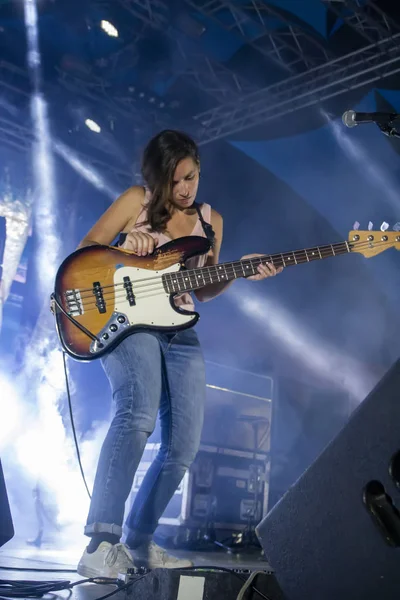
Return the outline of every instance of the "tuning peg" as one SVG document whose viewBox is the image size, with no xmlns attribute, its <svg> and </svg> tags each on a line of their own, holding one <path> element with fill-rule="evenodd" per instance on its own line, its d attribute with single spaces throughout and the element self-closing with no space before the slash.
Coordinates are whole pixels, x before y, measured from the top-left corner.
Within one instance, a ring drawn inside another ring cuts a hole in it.
<svg viewBox="0 0 400 600">
<path fill-rule="evenodd" d="M 380 230 L 383 232 L 387 231 L 389 227 L 389 224 L 385 222 L 383 222 L 381 226 Z"/>
<path fill-rule="evenodd" d="M 360 224 L 358 221 L 356 221 L 353 226 L 353 230 L 359 230 Z"/>
<path fill-rule="evenodd" d="M 368 225 L 368 229 L 370 232 L 373 228 L 373 223 L 370 221 Z"/>
<path fill-rule="evenodd" d="M 400 222 L 397 222 L 393 227 L 393 231 L 400 231 Z"/>
</svg>

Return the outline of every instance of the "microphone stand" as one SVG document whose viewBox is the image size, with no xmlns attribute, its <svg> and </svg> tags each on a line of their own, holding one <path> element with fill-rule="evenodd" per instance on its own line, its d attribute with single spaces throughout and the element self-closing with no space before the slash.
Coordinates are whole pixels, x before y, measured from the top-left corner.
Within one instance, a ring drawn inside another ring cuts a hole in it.
<svg viewBox="0 0 400 600">
<path fill-rule="evenodd" d="M 397 116 L 393 119 L 392 119 L 385 123 L 379 123 L 377 122 L 376 124 L 385 136 L 392 137 L 400 138 L 400 133 L 396 128 L 394 122 L 395 121 L 400 119 L 400 115 L 395 115 Z"/>
</svg>

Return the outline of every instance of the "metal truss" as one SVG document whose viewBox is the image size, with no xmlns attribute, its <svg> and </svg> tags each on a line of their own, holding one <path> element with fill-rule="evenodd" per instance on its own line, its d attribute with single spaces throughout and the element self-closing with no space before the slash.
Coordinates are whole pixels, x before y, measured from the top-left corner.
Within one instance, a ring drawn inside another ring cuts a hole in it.
<svg viewBox="0 0 400 600">
<path fill-rule="evenodd" d="M 134 16 L 149 26 L 164 30 L 168 28 L 169 24 L 169 14 L 170 12 L 167 4 L 161 0 L 118 0 L 120 4 L 130 12 Z"/>
<path fill-rule="evenodd" d="M 140 111 L 134 104 L 134 98 L 128 96 L 128 92 L 121 94 L 114 90 L 111 84 L 101 77 L 91 75 L 84 79 L 69 72 L 58 69 L 59 78 L 58 79 L 60 85 L 79 98 L 85 98 L 91 101 L 96 105 L 108 110 L 112 114 L 116 113 L 128 120 L 142 126 L 148 125 L 153 119 L 157 125 L 162 123 L 162 111 L 151 109 L 151 107 L 146 108 L 146 111 Z"/>
<path fill-rule="evenodd" d="M 229 0 L 184 0 L 188 5 L 207 17 L 215 21 L 222 27 L 233 32 L 267 58 L 281 67 L 286 74 L 294 74 L 328 62 L 336 58 L 315 35 L 296 25 L 276 8 L 267 4 L 267 0 L 250 0 L 236 5 Z M 201 55 L 186 55 L 182 47 L 176 41 L 173 30 L 169 23 L 169 6 L 162 0 L 118 0 L 123 7 L 145 24 L 163 31 L 176 43 L 180 56 L 188 67 L 178 74 L 192 80 L 197 87 L 213 96 L 220 102 L 224 102 L 234 94 L 236 98 L 244 94 L 255 92 L 255 87 L 222 65 Z M 359 0 L 320 0 L 333 12 L 355 30 L 370 43 L 380 41 L 400 31 L 399 26 L 371 1 Z M 284 29 L 276 28 L 277 21 L 284 25 Z M 128 53 L 134 47 L 135 42 L 127 48 Z M 254 27 L 258 28 L 258 34 L 254 36 Z"/>
<path fill-rule="evenodd" d="M 0 116 L 0 143 L 12 148 L 23 152 L 27 152 L 31 150 L 34 139 L 34 135 L 30 129 L 6 117 Z"/>
<path fill-rule="evenodd" d="M 6 61 L 0 61 L 0 89 L 6 93 L 0 97 L 0 132 L 3 142 L 18 149 L 27 149 L 27 145 L 31 144 L 33 139 L 30 130 L 24 129 L 20 122 L 20 111 L 16 106 L 19 102 L 26 106 L 30 99 L 31 95 L 29 78 L 26 71 Z M 109 92 L 104 81 L 95 79 L 84 81 L 80 80 L 61 72 L 60 81 L 64 87 L 76 96 L 85 97 L 92 100 L 96 106 L 102 103 L 103 107 L 107 108 L 110 114 L 115 114 L 117 108 L 124 117 L 129 119 L 139 128 L 143 129 L 145 121 L 144 117 L 133 110 L 131 106 L 126 106 L 123 101 L 113 101 L 106 96 Z M 98 140 L 92 142 L 96 149 L 106 155 L 116 158 L 115 144 L 107 143 L 107 139 L 103 137 L 103 143 L 99 145 Z M 160 112 L 146 110 L 147 119 L 149 123 L 153 116 L 153 127 L 152 131 L 159 128 L 162 122 L 160 118 Z M 54 86 L 48 86 L 47 91 L 51 96 Z M 93 137 L 86 137 L 89 144 Z M 113 138 L 110 133 L 107 138 Z M 26 142 L 24 138 L 24 131 L 26 135 Z M 15 123 L 14 129 L 10 126 Z"/>
<path fill-rule="evenodd" d="M 0 144 L 18 151 L 25 156 L 32 151 L 32 148 L 35 141 L 35 136 L 32 129 L 0 115 Z M 85 164 L 101 170 L 102 173 L 111 174 L 115 177 L 115 181 L 125 187 L 131 185 L 136 173 L 127 171 L 126 169 L 120 168 L 107 162 L 89 155 L 74 150 L 74 156 L 80 160 Z M 135 164 L 132 170 L 133 171 L 139 167 Z"/>
<path fill-rule="evenodd" d="M 148 138 L 163 129 L 171 128 L 173 121 L 172 117 L 153 103 L 147 102 L 145 106 L 140 106 L 143 102 L 127 90 L 126 92 L 115 90 L 104 78 L 93 77 L 84 80 L 69 73 L 59 71 L 59 83 L 74 96 L 81 100 L 88 99 L 94 107 L 99 107 L 112 119 L 123 117 L 125 125 L 131 130 L 133 139 L 140 143 L 143 138 Z M 103 143 L 99 144 L 93 138 L 91 143 L 99 150 L 116 160 L 115 146 L 118 142 L 115 135 L 108 133 L 108 138 L 103 138 Z M 90 138 L 86 141 L 90 142 Z"/>
<path fill-rule="evenodd" d="M 19 102 L 27 106 L 31 96 L 29 76 L 26 70 L 21 69 L 15 65 L 6 61 L 0 61 L 0 88 L 1 92 L 0 111 L 0 139 L 1 143 L 14 149 L 26 152 L 31 149 L 34 138 L 32 131 L 25 125 L 21 123 L 21 116 L 20 111 L 17 107 Z"/>
<path fill-rule="evenodd" d="M 247 0 L 236 5 L 230 0 L 185 0 L 186 4 L 208 18 L 218 23 L 221 27 L 234 33 L 268 59 L 280 66 L 285 74 L 290 75 L 327 63 L 336 58 L 316 36 L 313 32 L 309 32 L 286 17 L 276 8 L 268 4 L 268 0 Z M 170 9 L 166 0 L 118 0 L 119 4 L 143 24 L 164 32 L 175 44 L 184 66 L 177 74 L 189 80 L 202 90 L 224 103 L 227 99 L 238 98 L 249 93 L 256 92 L 257 88 L 222 65 L 202 55 L 187 55 L 176 39 L 174 30 L 170 23 Z M 383 40 L 400 31 L 400 27 L 370 0 L 319 0 L 355 30 L 371 44 Z M 134 51 L 137 39 L 117 54 Z M 283 24 L 284 28 L 276 28 L 276 22 Z M 254 35 L 254 28 L 258 29 L 258 34 Z M 110 0 L 97 0 L 104 3 Z"/>
<path fill-rule="evenodd" d="M 31 94 L 30 91 L 30 82 L 28 74 L 26 70 L 20 68 L 13 64 L 3 60 L 0 60 L 0 84 L 2 88 L 11 93 L 15 93 L 22 97 L 29 98 Z"/>
<path fill-rule="evenodd" d="M 370 43 L 368 46 L 340 58 L 329 57 L 327 50 L 313 36 L 284 18 L 280 12 L 267 4 L 265 0 L 249 0 L 236 7 L 230 0 L 185 0 L 186 4 L 234 32 L 268 58 L 273 60 L 287 71 L 308 69 L 304 72 L 288 78 L 259 91 L 252 89 L 228 69 L 202 56 L 187 56 L 176 41 L 178 51 L 188 66 L 184 74 L 200 88 L 216 97 L 222 104 L 195 117 L 196 122 L 201 124 L 197 132 L 201 144 L 220 138 L 317 103 L 387 77 L 399 71 L 399 36 L 400 26 L 370 0 L 320 0 Z M 145 25 L 165 32 L 174 40 L 174 32 L 169 23 L 169 6 L 162 0 L 117 0 L 120 4 Z M 258 26 L 260 34 L 256 37 L 249 33 L 249 22 Z M 286 25 L 284 30 L 275 30 L 271 20 L 278 20 Z M 127 108 L 131 117 L 131 105 L 128 98 Z M 168 126 L 164 123 L 155 122 L 161 127 Z"/>
<path fill-rule="evenodd" d="M 384 39 L 390 36 L 400 32 L 400 26 L 372 1 L 368 0 L 321 0 L 321 2 L 329 8 L 329 10 L 339 17 L 349 26 L 370 43 L 373 43 Z"/>
<path fill-rule="evenodd" d="M 326 62 L 333 57 L 322 42 L 318 41 L 315 36 L 283 16 L 279 10 L 269 5 L 264 0 L 248 0 L 237 5 L 228 0 L 185 0 L 187 4 L 205 16 L 215 21 L 222 27 L 240 36 L 244 41 L 283 69 L 284 73 L 295 73 Z M 277 20 L 284 25 L 284 29 L 275 27 Z M 254 25 L 259 31 L 258 35 L 254 35 Z"/>
<path fill-rule="evenodd" d="M 33 130 L 27 125 L 21 124 L 21 114 L 19 109 L 15 107 L 15 103 L 19 98 L 26 106 L 31 96 L 29 79 L 27 71 L 5 61 L 0 61 L 0 89 L 10 94 L 10 102 L 0 97 L 0 143 L 8 147 L 26 154 L 31 151 L 35 138 Z M 104 106 L 109 108 L 111 112 L 115 108 L 116 104 L 107 97 L 109 91 L 102 80 L 88 80 L 85 85 L 82 81 L 77 81 L 63 73 L 62 78 L 65 88 L 76 94 L 94 101 L 96 105 L 103 102 Z M 136 176 L 139 167 L 135 165 L 130 168 L 119 167 L 104 158 L 104 160 L 74 150 L 74 155 L 85 163 L 97 168 L 103 172 L 112 173 L 121 185 L 129 185 Z M 123 117 L 128 117 L 132 120 L 136 119 L 137 126 L 143 127 L 144 119 L 121 101 L 117 105 Z M 106 155 L 112 156 L 115 162 L 115 146 L 104 143 L 104 137 L 102 145 L 96 139 L 95 147 Z M 154 111 L 154 118 L 159 118 L 159 111 Z M 53 90 L 55 86 L 47 88 L 49 93 Z M 157 121 L 155 127 L 160 126 Z"/>
<path fill-rule="evenodd" d="M 182 75 L 193 81 L 199 88 L 210 93 L 223 103 L 194 117 L 193 132 L 200 144 L 205 144 L 286 115 L 380 80 L 400 72 L 400 39 L 399 26 L 391 20 L 372 2 L 361 5 L 361 0 L 320 0 L 367 39 L 373 39 L 373 44 L 342 57 L 327 60 L 327 51 L 310 35 L 287 21 L 284 31 L 274 30 L 271 25 L 272 18 L 285 22 L 280 13 L 260 0 L 248 0 L 239 7 L 226 0 L 184 0 L 187 4 L 238 34 L 265 56 L 274 60 L 284 68 L 304 71 L 258 91 L 224 67 L 202 56 L 187 56 L 175 38 L 176 47 L 183 59 Z M 60 84 L 73 94 L 101 106 L 114 115 L 119 114 L 140 130 L 151 131 L 171 126 L 171 117 L 154 105 L 138 108 L 136 99 L 127 93 L 116 90 L 103 78 L 90 74 L 84 79 L 60 70 Z M 170 25 L 168 4 L 162 0 L 118 0 L 119 4 L 142 23 L 141 36 L 149 26 L 174 38 L 174 31 Z M 19 124 L 0 118 L 0 138 L 5 144 L 28 151 L 33 140 Z M 125 183 L 132 179 L 132 173 L 95 158 L 81 155 L 87 162 L 114 174 L 121 181 Z M 11 78 L 1 82 L 4 63 L 0 61 L 0 84 L 24 95 L 22 82 L 17 83 L 23 72 L 14 72 L 15 84 Z M 258 23 L 260 34 L 255 38 L 248 33 L 248 20 Z M 124 52 L 132 52 L 137 40 L 115 55 L 115 69 Z M 227 16 L 232 19 L 228 25 Z"/>
<path fill-rule="evenodd" d="M 187 80 L 191 80 L 194 85 L 214 97 L 219 101 L 225 101 L 233 96 L 239 97 L 239 96 L 256 91 L 259 87 L 245 81 L 242 77 L 237 75 L 221 64 L 216 62 L 205 56 L 200 54 L 187 56 L 181 48 L 181 54 L 185 59 L 188 66 L 183 75 Z"/>
<path fill-rule="evenodd" d="M 196 125 L 194 129 L 197 141 L 203 145 L 210 142 L 267 122 L 302 109 L 319 103 L 352 90 L 365 86 L 400 72 L 400 33 L 386 39 L 312 69 L 307 72 L 287 79 L 246 97 L 239 102 L 231 102 L 195 116 Z"/>
<path fill-rule="evenodd" d="M 133 16 L 141 21 L 147 26 L 160 31 L 167 35 L 172 45 L 172 49 L 175 53 L 178 65 L 176 75 L 183 78 L 204 92 L 209 94 L 220 102 L 226 101 L 227 99 L 256 91 L 259 88 L 220 63 L 201 54 L 192 52 L 188 53 L 177 39 L 175 30 L 171 24 L 170 16 L 170 9 L 167 3 L 160 0 L 118 0 L 119 4 Z M 124 55 L 133 53 L 137 42 L 143 32 L 139 33 L 131 32 L 134 40 L 122 50 L 112 55 L 111 60 L 122 60 Z"/>
</svg>

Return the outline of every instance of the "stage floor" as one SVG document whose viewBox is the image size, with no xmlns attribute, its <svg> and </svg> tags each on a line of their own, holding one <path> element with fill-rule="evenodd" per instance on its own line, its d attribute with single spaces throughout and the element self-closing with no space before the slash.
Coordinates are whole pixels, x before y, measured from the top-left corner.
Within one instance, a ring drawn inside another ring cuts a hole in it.
<svg viewBox="0 0 400 600">
<path fill-rule="evenodd" d="M 13 540 L 0 549 L 0 578 L 14 580 L 43 580 L 47 581 L 64 579 L 73 582 L 78 581 L 82 578 L 75 571 L 82 549 L 74 549 L 70 548 L 65 550 L 56 549 L 52 546 L 44 546 L 39 549 L 24 545 Z M 175 551 L 174 554 L 181 557 L 187 557 L 194 562 L 195 566 L 208 566 L 223 567 L 229 569 L 240 569 L 252 571 L 259 570 L 266 571 L 270 570 L 268 563 L 258 554 L 229 554 L 222 551 L 196 553 Z M 88 583 L 73 588 L 72 593 L 66 590 L 50 594 L 54 600 L 58 599 L 94 600 L 116 589 L 114 585 L 103 585 Z M 121 600 L 126 597 L 126 593 L 122 591 L 113 596 Z M 44 571 L 32 571 L 24 569 L 39 569 Z M 136 594 L 132 593 L 131 598 L 135 598 Z M 57 572 L 50 572 L 53 568 Z"/>
</svg>

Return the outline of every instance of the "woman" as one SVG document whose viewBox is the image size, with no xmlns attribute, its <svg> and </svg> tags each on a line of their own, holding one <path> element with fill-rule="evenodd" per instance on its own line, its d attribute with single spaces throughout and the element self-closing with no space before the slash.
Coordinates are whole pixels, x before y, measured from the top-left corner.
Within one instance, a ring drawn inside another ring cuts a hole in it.
<svg viewBox="0 0 400 600">
<path fill-rule="evenodd" d="M 194 328 L 173 334 L 151 331 L 137 333 L 128 337 L 101 361 L 111 385 L 116 411 L 101 451 L 85 533 L 92 538 L 78 565 L 78 573 L 87 577 L 114 577 L 135 565 L 153 568 L 190 566 L 190 562 L 177 560 L 151 541 L 159 519 L 197 453 L 202 429 L 205 394 L 205 373 L 203 357 Z M 144 152 L 142 172 L 147 188 L 133 187 L 120 196 L 98 221 L 80 244 L 80 248 L 94 244 L 110 244 L 120 232 L 120 245 L 142 256 L 153 252 L 156 246 L 186 235 L 207 236 L 214 246 L 208 255 L 191 259 L 190 267 L 217 264 L 220 252 L 223 226 L 222 217 L 206 203 L 200 207 L 195 203 L 200 173 L 199 153 L 194 141 L 185 134 L 175 131 L 163 131 L 150 141 Z M 162 443 L 158 454 L 147 473 L 126 522 L 128 532 L 125 545 L 120 543 L 125 503 L 131 490 L 133 479 L 148 438 L 153 431 L 158 413 L 160 414 Z M 209 285 L 194 292 L 198 300 L 207 301 L 221 294 L 231 284 L 226 282 Z M 258 274 L 248 279 L 261 280 L 277 273 L 273 265 L 261 265 Z M 175 298 L 176 305 L 189 310 L 193 308 L 192 296 L 186 293 Z"/>
</svg>

